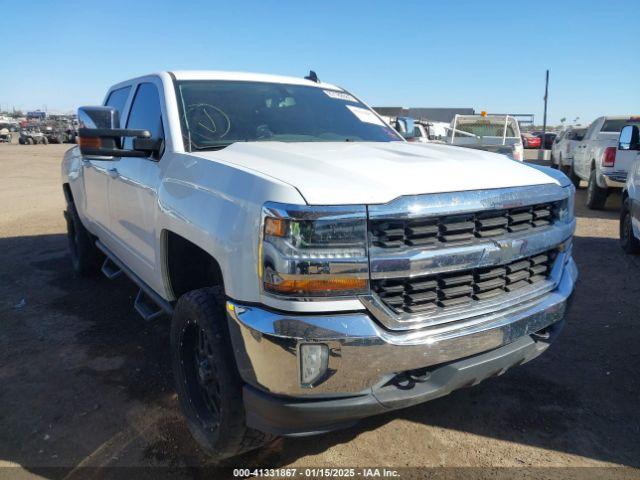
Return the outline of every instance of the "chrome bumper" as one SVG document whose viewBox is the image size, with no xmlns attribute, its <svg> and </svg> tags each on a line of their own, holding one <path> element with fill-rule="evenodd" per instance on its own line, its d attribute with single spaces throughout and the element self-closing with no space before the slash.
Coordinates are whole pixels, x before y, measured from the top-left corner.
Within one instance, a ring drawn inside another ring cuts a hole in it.
<svg viewBox="0 0 640 480">
<path fill-rule="evenodd" d="M 359 395 L 385 383 L 397 373 L 441 364 L 498 348 L 546 328 L 562 319 L 578 274 L 574 260 L 568 257 L 557 288 L 539 297 L 500 311 L 473 318 L 448 327 L 444 325 L 412 331 L 394 332 L 383 329 L 365 312 L 343 314 L 307 315 L 281 313 L 227 301 L 227 310 L 232 341 L 240 374 L 246 383 L 263 391 L 278 395 L 313 398 Z M 298 352 L 301 344 L 319 342 L 327 344 L 330 350 L 327 373 L 320 383 L 311 388 L 301 387 Z"/>
<path fill-rule="evenodd" d="M 610 172 L 602 172 L 602 178 L 606 186 L 610 188 L 622 188 L 625 186 L 627 177 L 627 171 L 612 171 Z"/>
</svg>

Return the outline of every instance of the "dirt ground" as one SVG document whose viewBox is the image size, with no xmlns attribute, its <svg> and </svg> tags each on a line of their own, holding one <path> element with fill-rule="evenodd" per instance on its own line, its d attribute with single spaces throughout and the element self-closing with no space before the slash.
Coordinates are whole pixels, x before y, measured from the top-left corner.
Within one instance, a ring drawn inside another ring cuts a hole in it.
<svg viewBox="0 0 640 480">
<path fill-rule="evenodd" d="M 124 466 L 161 466 L 176 476 L 205 477 L 197 467 L 207 465 L 207 460 L 192 441 L 179 412 L 170 370 L 167 320 L 146 325 L 131 308 L 136 290 L 125 278 L 82 280 L 73 275 L 67 254 L 59 162 L 68 145 L 28 146 L 0 144 L 0 429 L 0 467 L 0 478 L 106 478 L 119 469 L 92 470 L 83 467 Z M 566 326 L 558 341 L 540 358 L 480 385 L 422 405 L 365 420 L 353 428 L 316 437 L 281 439 L 261 450 L 226 463 L 232 467 L 316 467 L 484 467 L 483 475 L 509 466 L 514 476 L 533 478 L 554 472 L 548 467 L 640 467 L 640 315 L 640 258 L 624 255 L 617 242 L 620 196 L 612 196 L 603 212 L 586 211 L 584 189 L 577 196 L 578 227 L 573 251 L 580 270 L 580 280 Z M 637 470 L 625 470 L 628 479 L 640 475 Z"/>
</svg>

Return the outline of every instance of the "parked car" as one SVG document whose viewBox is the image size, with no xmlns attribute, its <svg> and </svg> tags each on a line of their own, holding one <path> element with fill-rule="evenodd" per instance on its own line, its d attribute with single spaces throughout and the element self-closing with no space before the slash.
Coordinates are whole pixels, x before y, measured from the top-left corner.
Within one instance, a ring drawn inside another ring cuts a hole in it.
<svg viewBox="0 0 640 480">
<path fill-rule="evenodd" d="M 605 150 L 609 147 L 615 147 L 618 143 L 618 139 L 621 129 L 627 124 L 640 125 L 640 116 L 602 116 L 591 123 L 582 141 L 578 143 L 574 149 L 572 175 L 574 179 L 574 183 L 580 179 L 588 182 L 587 207 L 591 209 L 599 209 L 603 208 L 609 193 L 611 189 L 621 189 L 625 186 L 626 177 L 618 172 L 612 167 L 607 164 L 611 162 L 611 156 L 605 158 Z"/>
<path fill-rule="evenodd" d="M 583 140 L 586 131 L 586 127 L 578 127 L 570 126 L 559 134 L 555 139 L 551 149 L 551 160 L 554 168 L 559 168 L 568 175 L 571 175 L 571 169 L 573 158 L 573 153 L 576 146 L 579 142 Z"/>
<path fill-rule="evenodd" d="M 523 146 L 523 148 L 528 149 L 536 149 L 540 147 L 541 143 L 541 138 L 525 132 L 521 135 Z"/>
<path fill-rule="evenodd" d="M 350 425 L 364 417 L 428 401 L 502 373 L 541 354 L 558 335 L 578 273 L 572 254 L 574 187 L 560 171 L 521 163 L 490 152 L 432 144 L 409 144 L 366 105 L 335 85 L 289 77 L 219 72 L 164 72 L 121 82 L 109 89 L 103 106 L 79 108 L 79 144 L 63 154 L 62 179 L 71 259 L 77 274 L 128 275 L 140 288 L 133 307 L 149 322 L 171 315 L 170 351 L 179 402 L 195 439 L 217 460 L 258 447 L 275 435 L 315 434 Z M 508 137 L 520 135 L 514 126 Z"/>
<path fill-rule="evenodd" d="M 616 156 L 616 164 L 624 165 L 628 172 L 626 183 L 622 193 L 622 206 L 620 218 L 620 245 L 628 253 L 636 254 L 640 253 L 640 134 L 638 125 L 627 125 L 621 131 Z"/>
<path fill-rule="evenodd" d="M 544 133 L 541 131 L 536 131 L 532 134 L 539 138 L 543 144 L 543 148 L 546 150 L 550 150 L 557 135 L 556 133 L 552 132 L 548 132 Z"/>
<path fill-rule="evenodd" d="M 524 157 L 523 145 L 519 125 L 516 119 L 507 115 L 488 115 L 484 114 L 478 115 L 456 115 L 451 123 L 446 142 L 450 144 L 470 148 L 483 150 L 506 155 L 514 160 L 523 161 Z"/>
</svg>

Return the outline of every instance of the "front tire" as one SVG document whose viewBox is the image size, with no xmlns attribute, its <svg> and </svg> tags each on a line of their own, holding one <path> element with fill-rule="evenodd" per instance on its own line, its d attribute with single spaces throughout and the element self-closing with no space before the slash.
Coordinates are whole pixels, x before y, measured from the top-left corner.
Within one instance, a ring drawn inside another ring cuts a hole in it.
<svg viewBox="0 0 640 480">
<path fill-rule="evenodd" d="M 179 401 L 190 431 L 200 446 L 216 461 L 235 456 L 260 447 L 272 439 L 270 435 L 247 427 L 242 392 L 243 383 L 237 370 L 228 332 L 223 288 L 219 287 L 208 287 L 188 292 L 180 298 L 174 310 L 171 328 L 171 345 L 173 370 Z"/>
<path fill-rule="evenodd" d="M 620 245 L 625 252 L 629 254 L 636 254 L 640 253 L 640 241 L 634 236 L 632 224 L 631 207 L 631 202 L 629 198 L 624 200 L 621 212 L 620 223 Z"/>
<path fill-rule="evenodd" d="M 96 246 L 94 239 L 82 223 L 74 204 L 68 202 L 65 217 L 67 224 L 67 235 L 71 260 L 73 268 L 77 274 L 83 277 L 93 276 L 100 271 L 103 260 L 103 256 Z"/>
<path fill-rule="evenodd" d="M 586 205 L 589 209 L 594 210 L 599 210 L 603 208 L 606 202 L 608 194 L 608 188 L 602 188 L 597 185 L 596 175 L 596 171 L 597 170 L 593 169 L 590 175 L 587 190 L 587 198 Z"/>
</svg>

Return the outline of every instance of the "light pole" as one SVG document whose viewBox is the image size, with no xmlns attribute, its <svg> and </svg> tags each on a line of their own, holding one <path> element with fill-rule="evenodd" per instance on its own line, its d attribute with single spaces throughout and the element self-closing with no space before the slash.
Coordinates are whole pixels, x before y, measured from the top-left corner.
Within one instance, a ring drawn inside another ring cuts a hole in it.
<svg viewBox="0 0 640 480">
<path fill-rule="evenodd" d="M 547 116 L 548 89 L 549 79 L 549 71 L 547 68 L 546 73 L 545 85 L 544 104 L 543 127 L 541 143 L 540 143 L 538 159 L 540 160 L 544 160 L 545 148 L 545 143 Z"/>
</svg>

